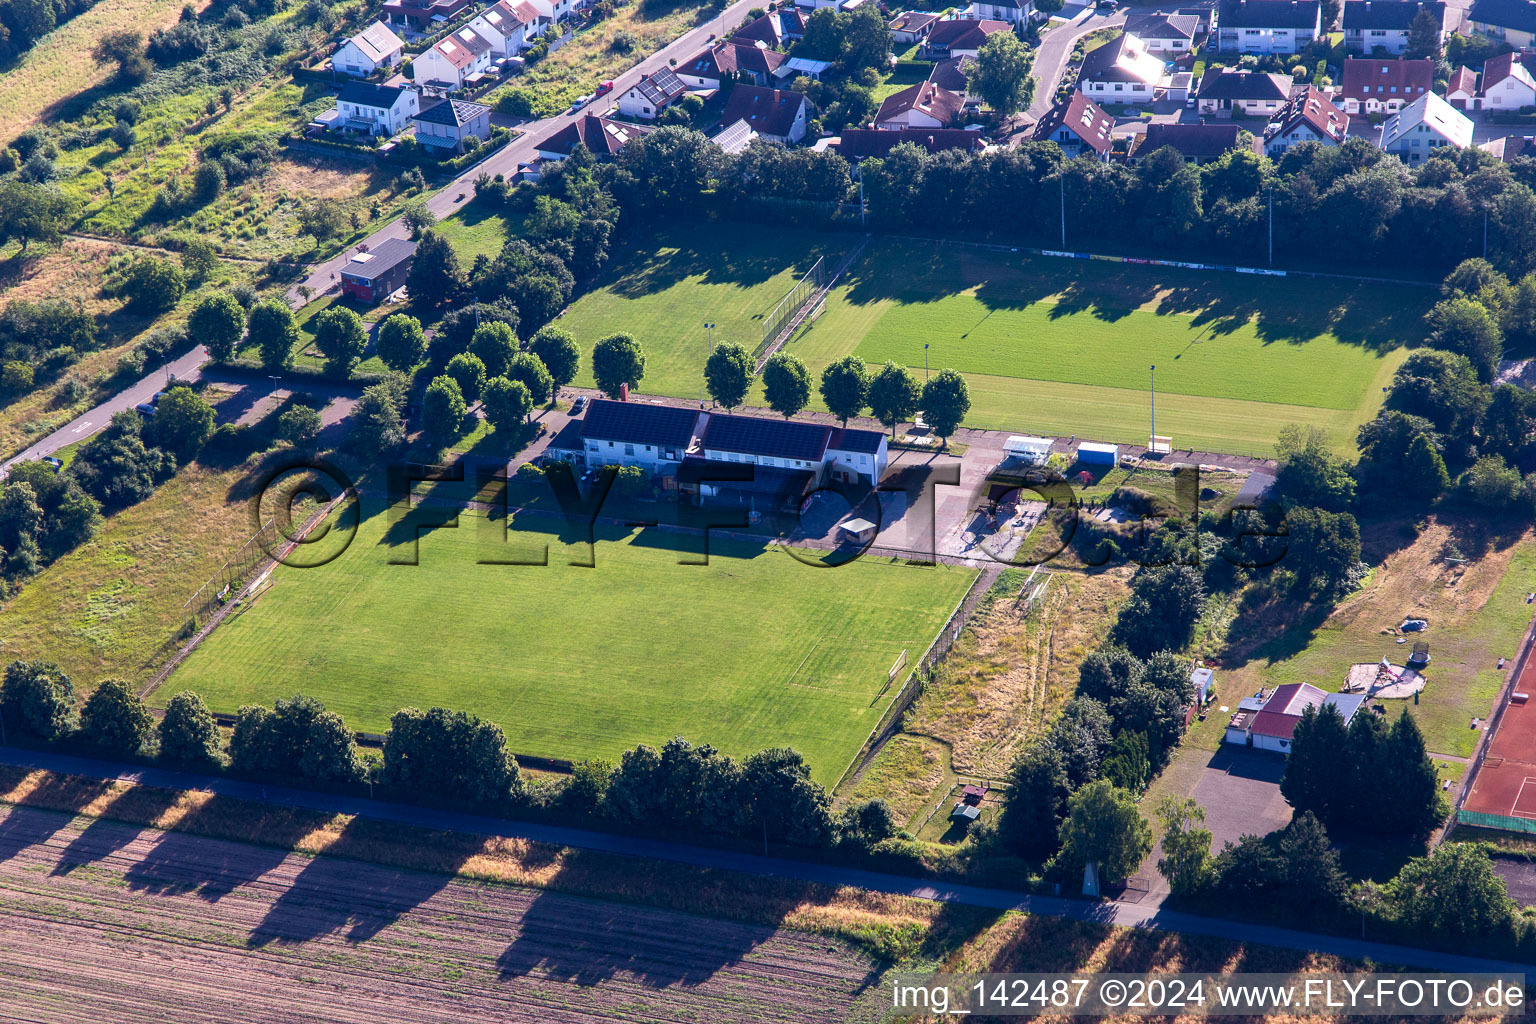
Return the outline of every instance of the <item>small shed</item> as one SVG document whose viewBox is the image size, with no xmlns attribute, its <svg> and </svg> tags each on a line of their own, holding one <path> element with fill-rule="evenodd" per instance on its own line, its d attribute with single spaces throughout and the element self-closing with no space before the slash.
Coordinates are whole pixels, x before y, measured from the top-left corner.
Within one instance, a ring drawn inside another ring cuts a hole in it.
<svg viewBox="0 0 1536 1024">
<path fill-rule="evenodd" d="M 986 789 L 980 786 L 972 784 L 966 784 L 962 790 L 962 802 L 968 805 L 975 806 L 980 804 L 986 795 Z"/>
<path fill-rule="evenodd" d="M 1101 465 L 1113 468 L 1118 465 L 1118 446 L 1113 444 L 1081 442 L 1077 451 L 1077 460 L 1080 465 Z"/>
<path fill-rule="evenodd" d="M 980 811 L 978 807 L 964 802 L 957 802 L 949 816 L 950 821 L 966 825 L 979 819 Z"/>
<path fill-rule="evenodd" d="M 1011 435 L 1005 442 L 1004 451 L 1008 457 L 1032 464 L 1043 464 L 1049 457 L 1053 442 L 1050 438 L 1020 435 Z"/>
<path fill-rule="evenodd" d="M 877 525 L 863 518 L 855 518 L 840 525 L 839 530 L 844 539 L 862 544 L 866 544 L 873 540 L 877 532 Z"/>
<path fill-rule="evenodd" d="M 1191 683 L 1197 697 L 1197 703 L 1203 704 L 1208 700 L 1213 684 L 1213 669 L 1200 667 L 1193 670 L 1191 677 Z"/>
</svg>

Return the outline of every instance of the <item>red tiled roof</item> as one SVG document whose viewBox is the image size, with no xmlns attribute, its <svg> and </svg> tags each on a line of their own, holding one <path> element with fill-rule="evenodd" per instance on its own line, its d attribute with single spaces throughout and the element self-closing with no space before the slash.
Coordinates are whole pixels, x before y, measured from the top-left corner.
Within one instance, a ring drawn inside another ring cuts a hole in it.
<svg viewBox="0 0 1536 1024">
<path fill-rule="evenodd" d="M 1069 100 L 1056 104 L 1036 126 L 1035 138 L 1047 142 L 1060 128 L 1065 128 L 1101 156 L 1112 148 L 1110 133 L 1114 120 L 1080 91 L 1076 91 Z"/>
<path fill-rule="evenodd" d="M 962 95 L 943 88 L 929 81 L 925 81 L 909 87 L 887 97 L 881 104 L 875 119 L 878 125 L 910 111 L 917 111 L 931 116 L 943 125 L 947 125 L 959 115 L 965 101 Z"/>
<path fill-rule="evenodd" d="M 1363 101 L 1369 98 L 1389 100 L 1395 97 L 1410 102 L 1428 91 L 1433 86 L 1434 64 L 1429 60 L 1384 60 L 1351 57 L 1346 59 L 1342 73 L 1342 95 L 1348 98 Z"/>
<path fill-rule="evenodd" d="M 754 130 L 762 134 L 787 137 L 802 106 L 809 102 L 804 95 L 796 92 L 739 84 L 733 89 L 720 121 L 728 125 L 743 119 Z"/>
<path fill-rule="evenodd" d="M 1347 133 L 1349 118 L 1333 104 L 1317 89 L 1309 86 L 1306 90 L 1294 96 L 1266 132 L 1267 137 L 1287 134 L 1301 124 L 1305 124 L 1321 139 L 1330 140 L 1335 143 L 1342 143 Z"/>
</svg>

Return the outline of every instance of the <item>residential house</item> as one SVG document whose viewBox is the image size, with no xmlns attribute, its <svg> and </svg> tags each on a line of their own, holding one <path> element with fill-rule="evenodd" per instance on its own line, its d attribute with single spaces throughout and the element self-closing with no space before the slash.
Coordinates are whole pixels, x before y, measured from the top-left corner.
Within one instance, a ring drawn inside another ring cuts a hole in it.
<svg viewBox="0 0 1536 1024">
<path fill-rule="evenodd" d="M 590 468 L 609 465 L 639 466 L 654 474 L 674 475 L 692 447 L 702 419 L 708 419 L 707 415 L 697 410 L 640 402 L 594 399 L 589 403 L 583 418 L 582 437 L 586 465 Z"/>
<path fill-rule="evenodd" d="M 727 155 L 736 155 L 748 149 L 753 141 L 759 137 L 757 132 L 744 120 L 738 120 L 718 130 L 710 140 Z"/>
<path fill-rule="evenodd" d="M 1446 99 L 1455 107 L 1462 110 L 1474 109 L 1478 98 L 1479 74 L 1463 65 L 1453 72 L 1447 84 Z"/>
<path fill-rule="evenodd" d="M 974 0 L 965 11 L 972 18 L 1003 21 L 1017 28 L 1027 28 L 1038 15 L 1032 0 Z"/>
<path fill-rule="evenodd" d="M 434 28 L 454 19 L 470 6 L 471 0 L 385 0 L 381 10 L 381 16 L 386 23 L 405 32 L 420 34 L 429 32 Z"/>
<path fill-rule="evenodd" d="M 1227 117 L 1238 116 L 1271 118 L 1289 101 L 1291 81 L 1286 75 L 1225 68 L 1215 72 L 1208 72 L 1202 79 L 1197 98 L 1199 113 Z"/>
<path fill-rule="evenodd" d="M 1308 683 L 1283 684 L 1266 696 L 1244 698 L 1227 726 L 1224 738 L 1225 742 L 1283 754 L 1289 752 L 1295 730 L 1307 709 L 1319 710 L 1328 705 L 1335 707 L 1347 725 L 1366 702 L 1366 694 L 1328 693 Z"/>
<path fill-rule="evenodd" d="M 1189 14 L 1170 14 L 1159 11 L 1154 11 L 1129 15 L 1124 27 L 1125 32 L 1142 40 L 1148 50 L 1171 58 L 1192 52 L 1195 45 L 1203 34 L 1200 17 Z"/>
<path fill-rule="evenodd" d="M 1140 38 L 1126 31 L 1116 38 L 1088 52 L 1083 60 L 1078 79 L 1078 88 L 1090 98 L 1101 103 L 1151 102 L 1164 72 L 1163 61 L 1151 55 Z"/>
<path fill-rule="evenodd" d="M 906 11 L 891 20 L 888 24 L 896 44 L 909 46 L 924 41 L 932 27 L 940 20 L 940 15 L 931 13 L 915 11 Z"/>
<path fill-rule="evenodd" d="M 1034 138 L 1039 141 L 1054 141 L 1070 159 L 1086 154 L 1107 162 L 1112 148 L 1110 132 L 1115 120 L 1080 91 L 1074 91 L 1071 97 L 1054 105 L 1035 127 Z"/>
<path fill-rule="evenodd" d="M 405 285 L 417 245 L 408 239 L 388 238 L 370 250 L 357 252 L 340 270 L 340 285 L 343 295 L 369 303 L 382 301 Z"/>
<path fill-rule="evenodd" d="M 404 42 L 383 22 L 373 22 L 367 28 L 343 41 L 332 55 L 331 61 L 333 70 L 340 73 L 361 77 L 366 77 L 381 69 L 388 70 L 399 66 L 403 61 Z"/>
<path fill-rule="evenodd" d="M 1474 0 L 1466 17 L 1467 30 L 1474 34 L 1501 41 L 1520 49 L 1536 47 L 1536 0 Z"/>
<path fill-rule="evenodd" d="M 966 152 L 979 152 L 985 148 L 985 142 L 981 131 L 974 129 L 932 128 L 895 130 L 844 128 L 840 135 L 827 140 L 828 146 L 853 163 L 872 156 L 885 157 L 894 146 L 905 143 L 915 144 L 931 153 L 954 149 Z"/>
<path fill-rule="evenodd" d="M 678 65 L 675 70 L 678 77 L 688 86 L 695 89 L 720 89 L 724 83 L 738 81 L 760 86 L 768 84 L 773 73 L 788 60 L 786 54 L 770 49 L 762 42 L 750 43 L 732 40 L 715 44 Z"/>
<path fill-rule="evenodd" d="M 1322 34 L 1321 5 L 1317 0 L 1228 0 L 1219 10 L 1216 23 L 1217 49 L 1222 53 L 1293 54 L 1304 49 Z"/>
<path fill-rule="evenodd" d="M 1011 30 L 1008 23 L 1000 20 L 966 18 L 945 19 L 931 27 L 922 51 L 927 58 L 935 60 L 968 56 L 974 57 L 989 36 L 998 32 Z"/>
<path fill-rule="evenodd" d="M 1428 59 L 1410 60 L 1406 59 L 1388 60 L 1350 57 L 1345 60 L 1341 78 L 1341 91 L 1344 112 L 1352 115 L 1395 112 L 1432 90 L 1434 76 L 1434 63 Z"/>
<path fill-rule="evenodd" d="M 460 90 L 468 79 L 487 70 L 493 58 L 493 49 L 490 43 L 467 26 L 447 36 L 415 58 L 413 63 L 415 83 L 422 88 L 451 92 Z"/>
<path fill-rule="evenodd" d="M 732 91 L 721 117 L 721 124 L 731 125 L 738 120 L 744 121 L 762 138 L 787 144 L 798 143 L 805 137 L 812 110 L 810 102 L 803 94 L 791 91 L 745 85 L 737 85 Z"/>
<path fill-rule="evenodd" d="M 1472 143 L 1473 123 L 1437 94 L 1427 92 L 1416 100 L 1388 118 L 1383 125 L 1380 148 L 1394 154 L 1410 166 L 1417 166 L 1430 156 L 1435 149 L 1445 146 L 1467 148 Z"/>
<path fill-rule="evenodd" d="M 792 7 L 768 12 L 737 31 L 732 38 L 738 41 L 754 42 L 760 41 L 775 49 L 782 49 L 804 37 L 805 17 L 798 9 Z"/>
<path fill-rule="evenodd" d="M 499 59 L 515 55 L 530 46 L 533 40 L 542 34 L 547 24 L 539 10 L 526 0 L 501 0 L 470 21 L 468 27 L 491 44 L 493 56 Z"/>
<path fill-rule="evenodd" d="M 343 87 L 338 97 L 337 106 L 341 126 L 347 130 L 365 132 L 372 135 L 393 136 L 405 128 L 410 117 L 419 111 L 419 100 L 416 90 L 402 86 L 386 86 L 363 82 L 352 82 Z"/>
<path fill-rule="evenodd" d="M 539 160 L 558 161 L 569 157 L 578 145 L 583 145 L 599 160 L 611 159 L 630 142 L 652 130 L 650 126 L 632 124 L 603 117 L 590 113 L 584 113 L 535 145 Z"/>
<path fill-rule="evenodd" d="M 490 138 L 490 107 L 478 103 L 448 98 L 424 109 L 412 118 L 415 125 L 415 137 L 420 144 L 438 149 L 446 149 L 458 153 L 464 150 L 466 140 L 472 138 L 484 141 Z"/>
<path fill-rule="evenodd" d="M 1480 145 L 1479 149 L 1491 154 L 1504 163 L 1508 163 L 1521 156 L 1536 158 L 1536 136 L 1508 136 L 1491 140 Z"/>
<path fill-rule="evenodd" d="M 967 95 L 968 85 L 964 58 L 952 58 L 935 62 L 927 80 L 940 87 L 962 95 Z M 967 106 L 979 105 L 979 100 L 973 100 L 967 97 Z"/>
<path fill-rule="evenodd" d="M 576 0 L 525 0 L 537 10 L 546 25 L 557 25 L 586 4 L 580 3 Z"/>
<path fill-rule="evenodd" d="M 1213 124 L 1202 121 L 1198 123 L 1177 123 L 1159 122 L 1149 123 L 1144 133 L 1136 136 L 1128 157 L 1133 163 L 1166 146 L 1178 152 L 1187 163 L 1199 165 L 1219 159 L 1232 149 L 1239 148 L 1246 132 L 1249 148 L 1256 153 L 1261 151 L 1260 144 L 1250 131 L 1229 122 Z"/>
<path fill-rule="evenodd" d="M 617 105 L 619 112 L 624 115 L 652 121 L 687 92 L 687 87 L 675 72 L 668 68 L 661 68 L 647 75 L 620 96 Z"/>
<path fill-rule="evenodd" d="M 1393 56 L 1401 56 L 1407 48 L 1410 29 L 1419 12 L 1427 10 L 1436 21 L 1441 45 L 1449 34 L 1447 5 L 1442 2 L 1417 2 L 1413 0 L 1346 0 L 1343 6 L 1342 22 L 1346 48 L 1352 52 L 1373 56 L 1379 49 Z"/>
<path fill-rule="evenodd" d="M 1341 145 L 1347 135 L 1349 117 L 1339 109 L 1317 88 L 1310 86 L 1294 95 L 1286 106 L 1264 131 L 1263 145 L 1265 154 L 1275 159 L 1294 146 L 1310 141 L 1329 146 Z"/>
<path fill-rule="evenodd" d="M 1519 53 L 1504 53 L 1487 59 L 1482 70 L 1479 98 L 1473 109 L 1516 111 L 1536 105 L 1536 79 L 1521 61 Z"/>
<path fill-rule="evenodd" d="M 965 102 L 964 96 L 925 81 L 891 94 L 881 104 L 874 121 L 876 128 L 888 130 L 947 128 L 958 119 Z"/>
</svg>

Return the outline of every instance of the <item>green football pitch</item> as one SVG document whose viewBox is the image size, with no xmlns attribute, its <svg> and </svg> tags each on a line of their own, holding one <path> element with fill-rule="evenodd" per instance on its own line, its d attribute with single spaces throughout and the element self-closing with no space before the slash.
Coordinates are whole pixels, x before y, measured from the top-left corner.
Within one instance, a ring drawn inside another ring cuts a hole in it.
<svg viewBox="0 0 1536 1024">
<path fill-rule="evenodd" d="M 1059 258 L 875 238 L 832 291 L 820 316 L 788 346 L 815 370 L 850 352 L 877 366 L 891 358 L 916 369 L 954 367 L 967 375 L 973 396 L 968 425 L 1144 444 L 1151 428 L 1151 366 L 1156 365 L 1157 429 L 1181 447 L 1270 455 L 1280 428 L 1294 422 L 1323 427 L 1341 450 L 1351 448 L 1356 427 L 1376 414 L 1393 372 L 1423 333 L 1421 317 L 1436 296 L 1430 287 L 1266 277 Z M 738 227 L 683 230 L 622 263 L 606 285 L 577 300 L 562 322 L 586 348 L 604 334 L 626 329 L 640 339 L 649 360 L 641 391 L 684 397 L 700 395 L 708 336 L 703 324 L 715 323 L 714 339 L 757 344 L 764 316 L 819 255 L 835 266 L 859 236 L 794 230 L 769 232 Z"/>
<path fill-rule="evenodd" d="M 896 688 L 886 689 L 887 672 L 903 649 L 916 661 L 974 578 L 973 571 L 866 559 L 836 568 L 812 568 L 780 549 L 711 539 L 709 565 L 682 565 L 676 536 L 655 529 L 599 535 L 592 568 L 568 564 L 586 548 L 566 546 L 548 521 L 524 515 L 501 542 L 500 522 L 465 514 L 458 528 L 425 531 L 419 542 L 417 565 L 388 565 L 411 531 L 389 526 L 382 509 L 372 509 L 342 556 L 318 568 L 279 568 L 257 601 L 219 626 L 153 697 L 158 703 L 191 689 L 221 712 L 302 692 L 318 698 L 358 730 L 383 731 L 401 706 L 440 706 L 471 711 L 502 725 L 514 752 L 560 758 L 614 757 L 638 743 L 659 744 L 678 734 L 736 755 L 785 744 L 802 752 L 820 782 L 834 783 L 880 717 Z M 480 564 L 488 559 L 529 559 L 548 544 L 548 565 Z"/>
</svg>

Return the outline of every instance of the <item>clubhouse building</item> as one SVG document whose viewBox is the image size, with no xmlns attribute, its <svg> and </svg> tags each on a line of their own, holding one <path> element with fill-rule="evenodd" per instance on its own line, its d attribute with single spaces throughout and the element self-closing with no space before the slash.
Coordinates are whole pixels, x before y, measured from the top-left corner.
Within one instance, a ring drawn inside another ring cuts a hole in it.
<svg viewBox="0 0 1536 1024">
<path fill-rule="evenodd" d="M 548 449 L 553 457 L 570 457 L 591 469 L 609 465 L 638 466 L 652 474 L 663 489 L 676 488 L 695 503 L 760 506 L 766 509 L 795 506 L 811 491 L 830 484 L 877 486 L 888 464 L 887 438 L 883 432 L 784 419 L 732 414 L 642 402 L 599 399 L 590 402 L 577 436 L 561 431 L 562 447 Z"/>
</svg>

